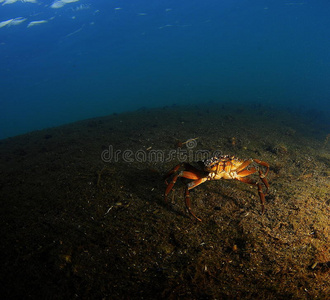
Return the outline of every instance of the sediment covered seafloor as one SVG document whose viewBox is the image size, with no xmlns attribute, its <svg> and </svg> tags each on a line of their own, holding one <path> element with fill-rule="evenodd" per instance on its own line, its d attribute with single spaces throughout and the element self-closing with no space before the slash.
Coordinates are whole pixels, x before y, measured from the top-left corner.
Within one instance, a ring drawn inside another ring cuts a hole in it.
<svg viewBox="0 0 330 300">
<path fill-rule="evenodd" d="M 152 298 L 187 299 L 327 299 L 330 294 L 330 136 L 329 115 L 319 111 L 278 109 L 257 104 L 211 104 L 187 107 L 167 107 L 152 110 L 144 109 L 134 112 L 87 120 L 55 128 L 39 131 L 0 141 L 1 251 L 1 293 L 4 299 L 75 299 L 147 299 Z M 266 199 L 265 211 L 262 215 L 257 189 L 239 181 L 213 181 L 200 185 L 191 191 L 192 209 L 203 221 L 198 223 L 186 211 L 184 201 L 184 183 L 178 180 L 169 197 L 169 203 L 164 203 L 165 184 L 163 178 L 167 171 L 183 160 L 194 161 L 200 153 L 212 155 L 216 151 L 244 159 L 255 158 L 271 164 L 268 178 L 270 189 Z"/>
</svg>

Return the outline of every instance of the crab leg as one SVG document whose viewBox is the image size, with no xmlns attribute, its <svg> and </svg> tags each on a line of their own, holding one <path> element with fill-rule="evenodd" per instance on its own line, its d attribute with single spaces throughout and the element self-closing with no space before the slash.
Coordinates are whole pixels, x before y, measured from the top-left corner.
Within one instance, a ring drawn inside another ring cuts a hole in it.
<svg viewBox="0 0 330 300">
<path fill-rule="evenodd" d="M 186 170 L 191 171 L 197 173 L 199 173 L 199 170 L 191 165 L 187 163 L 182 163 L 177 165 L 167 173 L 164 178 L 166 179 L 171 176 L 171 175 L 177 173 L 180 168 L 181 167 Z"/>
<path fill-rule="evenodd" d="M 195 215 L 191 209 L 190 194 L 189 190 L 190 190 L 203 183 L 208 180 L 206 179 L 208 178 L 204 177 L 191 182 L 187 184 L 187 186 L 185 190 L 185 201 L 186 207 L 189 213 L 197 220 L 201 222 L 202 220 Z"/>
<path fill-rule="evenodd" d="M 238 173 L 242 170 L 244 169 L 252 163 L 252 159 L 248 160 L 247 160 L 242 163 L 236 170 L 237 174 Z"/>
<path fill-rule="evenodd" d="M 202 220 L 196 216 L 192 210 L 191 209 L 191 205 L 190 196 L 189 187 L 187 186 L 185 190 L 185 201 L 186 207 L 189 213 L 197 220 L 201 222 Z"/>
<path fill-rule="evenodd" d="M 165 196 L 167 196 L 172 189 L 177 180 L 178 177 L 182 177 L 184 178 L 196 180 L 200 178 L 199 176 L 192 172 L 186 171 L 181 171 L 181 172 L 175 175 L 172 180 L 168 185 L 165 192 Z"/>
<path fill-rule="evenodd" d="M 194 180 L 200 179 L 202 175 L 201 175 L 199 170 L 188 164 L 184 163 L 185 164 L 180 164 L 178 165 L 169 172 L 166 176 L 166 178 L 167 178 L 173 174 L 175 174 L 172 179 L 170 183 L 167 186 L 164 197 L 165 198 L 165 202 L 167 202 L 167 197 L 170 192 L 175 184 L 178 178 L 181 177 Z M 178 171 L 182 165 L 185 169 L 189 169 L 192 171 L 182 171 L 178 172 Z M 166 185 L 167 183 L 165 179 Z"/>
<path fill-rule="evenodd" d="M 170 192 L 175 184 L 178 178 L 180 177 L 194 180 L 186 185 L 185 194 L 185 202 L 187 209 L 189 212 L 196 220 L 201 221 L 201 219 L 197 217 L 191 209 L 190 193 L 189 190 L 206 181 L 207 180 L 199 170 L 188 164 L 184 163 L 185 164 L 180 164 L 174 167 L 166 176 L 166 178 L 170 177 L 173 174 L 175 174 L 172 179 L 170 183 L 167 186 L 164 197 L 165 198 L 165 202 L 167 202 L 167 197 Z M 180 167 L 184 167 L 186 171 L 181 171 L 179 172 Z M 166 185 L 167 183 L 165 179 Z"/>
<path fill-rule="evenodd" d="M 267 176 L 267 175 L 269 171 L 269 166 L 270 168 L 269 164 L 263 161 L 257 159 L 253 159 L 253 161 L 254 161 L 258 164 L 263 166 L 266 167 L 266 171 L 264 175 L 262 176 Z"/>
<path fill-rule="evenodd" d="M 254 174 L 257 170 L 254 168 L 249 169 L 251 170 L 243 170 L 239 172 L 237 172 L 237 175 L 239 175 L 239 177 L 245 177 L 249 175 Z"/>
<path fill-rule="evenodd" d="M 260 197 L 261 204 L 262 210 L 262 214 L 264 213 L 265 205 L 265 195 L 262 190 L 262 187 L 260 183 L 257 183 L 259 197 Z"/>
<path fill-rule="evenodd" d="M 262 190 L 262 186 L 261 183 L 255 181 L 249 178 L 237 178 L 239 181 L 256 186 L 257 186 L 258 190 L 258 192 L 260 199 L 261 203 L 262 213 L 264 213 L 265 203 L 265 195 Z"/>
<path fill-rule="evenodd" d="M 203 178 L 198 177 L 197 180 L 195 180 L 191 182 L 190 181 L 187 185 L 189 191 L 190 190 L 203 183 L 209 179 L 207 177 L 203 177 Z"/>
<path fill-rule="evenodd" d="M 269 184 L 265 176 L 267 175 L 263 174 L 259 169 L 259 176 L 262 181 L 266 187 L 266 195 L 267 193 L 269 188 Z"/>
</svg>

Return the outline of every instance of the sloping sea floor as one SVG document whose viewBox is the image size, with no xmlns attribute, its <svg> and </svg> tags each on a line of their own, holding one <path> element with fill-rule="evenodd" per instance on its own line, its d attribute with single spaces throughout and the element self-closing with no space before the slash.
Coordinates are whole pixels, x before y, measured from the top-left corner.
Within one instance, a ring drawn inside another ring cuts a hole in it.
<svg viewBox="0 0 330 300">
<path fill-rule="evenodd" d="M 152 110 L 144 109 L 134 112 L 87 120 L 55 128 L 39 131 L 0 141 L 1 249 L 1 294 L 4 299 L 152 299 L 158 298 L 179 299 L 325 299 L 330 297 L 330 155 L 329 116 L 323 112 L 280 109 L 259 104 L 211 104 L 187 107 L 167 107 Z M 167 171 L 180 162 L 200 159 L 200 155 L 212 155 L 216 151 L 244 159 L 255 158 L 271 164 L 268 179 L 270 187 L 266 200 L 265 211 L 262 215 L 257 188 L 235 180 L 209 181 L 191 190 L 192 211 L 204 221 L 198 222 L 187 213 L 184 202 L 184 182 L 178 180 L 166 204 L 164 200 L 165 184 L 163 178 Z"/>
</svg>

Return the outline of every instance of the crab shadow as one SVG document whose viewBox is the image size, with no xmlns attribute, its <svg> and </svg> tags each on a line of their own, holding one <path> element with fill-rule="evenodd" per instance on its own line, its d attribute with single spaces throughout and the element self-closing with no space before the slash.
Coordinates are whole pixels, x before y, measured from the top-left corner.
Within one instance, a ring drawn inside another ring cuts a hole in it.
<svg viewBox="0 0 330 300">
<path fill-rule="evenodd" d="M 125 183 L 134 194 L 143 201 L 153 203 L 155 204 L 155 209 L 157 205 L 158 206 L 165 211 L 170 211 L 178 216 L 190 218 L 189 214 L 186 210 L 184 204 L 184 196 L 185 182 L 178 181 L 178 185 L 173 190 L 167 202 L 165 201 L 164 196 L 166 185 L 164 177 L 164 174 L 163 174 L 157 170 L 149 168 L 145 169 L 131 168 L 129 173 L 125 177 Z M 182 205 L 177 202 L 182 201 Z"/>
</svg>

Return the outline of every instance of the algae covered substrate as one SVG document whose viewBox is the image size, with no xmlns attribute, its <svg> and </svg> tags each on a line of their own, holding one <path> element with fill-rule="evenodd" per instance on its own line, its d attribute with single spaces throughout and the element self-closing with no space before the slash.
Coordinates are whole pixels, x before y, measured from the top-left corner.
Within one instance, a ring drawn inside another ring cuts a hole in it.
<svg viewBox="0 0 330 300">
<path fill-rule="evenodd" d="M 82 121 L 59 127 L 34 132 L 0 141 L 1 249 L 1 295 L 6 299 L 152 299 L 158 298 L 177 299 L 327 299 L 330 294 L 330 145 L 329 114 L 315 110 L 280 109 L 259 104 L 208 104 L 193 106 L 175 106 L 142 110 Z M 270 186 L 263 215 L 256 187 L 234 180 L 209 181 L 191 190 L 192 210 L 204 221 L 198 222 L 187 213 L 184 202 L 185 181 L 178 180 L 168 198 L 168 203 L 164 202 L 165 184 L 163 178 L 167 171 L 180 162 L 186 161 L 190 163 L 216 152 L 236 156 L 243 159 L 254 158 L 270 163 L 270 172 L 267 176 Z"/>
</svg>

